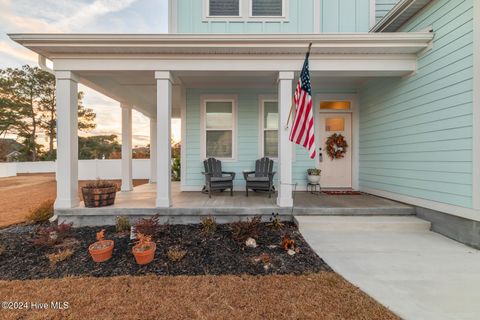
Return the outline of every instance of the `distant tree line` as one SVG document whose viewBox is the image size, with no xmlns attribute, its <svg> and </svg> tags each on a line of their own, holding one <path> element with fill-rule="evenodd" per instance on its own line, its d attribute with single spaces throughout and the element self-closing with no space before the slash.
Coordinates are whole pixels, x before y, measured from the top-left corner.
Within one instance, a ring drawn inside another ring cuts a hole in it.
<svg viewBox="0 0 480 320">
<path fill-rule="evenodd" d="M 26 65 L 21 68 L 9 68 L 0 70 L 0 136 L 4 137 L 8 134 L 14 134 L 22 145 L 19 160 L 25 161 L 52 160 L 56 158 L 55 146 L 56 132 L 56 102 L 55 87 L 56 83 L 54 75 L 38 68 Z M 92 109 L 85 107 L 82 101 L 84 96 L 83 92 L 78 92 L 78 101 L 79 130 L 87 131 L 95 128 L 95 120 L 96 116 Z M 45 151 L 43 145 L 38 142 L 38 136 L 41 132 L 48 138 L 48 145 Z"/>
</svg>

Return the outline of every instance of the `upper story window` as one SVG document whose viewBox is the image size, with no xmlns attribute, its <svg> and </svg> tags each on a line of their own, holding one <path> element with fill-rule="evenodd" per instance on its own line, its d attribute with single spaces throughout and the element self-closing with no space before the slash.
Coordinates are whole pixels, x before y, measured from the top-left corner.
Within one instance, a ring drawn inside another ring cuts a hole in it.
<svg viewBox="0 0 480 320">
<path fill-rule="evenodd" d="M 240 16 L 240 0 L 209 0 L 209 16 L 216 17 L 236 17 Z"/>
<path fill-rule="evenodd" d="M 271 20 L 286 19 L 286 9 L 288 6 L 288 0 L 204 0 L 205 8 L 204 18 L 208 19 L 209 18 L 217 20 L 219 19 L 228 20 Z"/>
<path fill-rule="evenodd" d="M 251 0 L 251 15 L 254 17 L 279 17 L 283 16 L 283 0 Z"/>
</svg>

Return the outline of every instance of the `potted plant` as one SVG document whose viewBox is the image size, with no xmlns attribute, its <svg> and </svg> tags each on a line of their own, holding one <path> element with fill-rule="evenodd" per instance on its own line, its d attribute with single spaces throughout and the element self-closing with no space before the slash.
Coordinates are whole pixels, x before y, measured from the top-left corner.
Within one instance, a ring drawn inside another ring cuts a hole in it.
<svg viewBox="0 0 480 320">
<path fill-rule="evenodd" d="M 115 198 L 117 190 L 117 185 L 111 182 L 99 180 L 88 184 L 82 188 L 82 193 L 84 200 L 85 207 L 99 207 L 113 205 L 115 201 Z"/>
<path fill-rule="evenodd" d="M 137 232 L 136 237 L 138 240 L 134 247 L 132 248 L 132 252 L 135 258 L 136 262 L 140 265 L 144 265 L 150 263 L 153 259 L 155 254 L 156 248 L 156 243 L 152 241 L 151 236 L 142 234 Z"/>
<path fill-rule="evenodd" d="M 307 170 L 307 178 L 309 183 L 312 184 L 319 184 L 320 180 L 320 178 L 321 170 L 316 168 L 311 168 Z"/>
<path fill-rule="evenodd" d="M 98 262 L 103 262 L 109 260 L 112 256 L 114 245 L 114 240 L 105 240 L 104 237 L 105 231 L 103 228 L 101 231 L 97 232 L 96 237 L 97 241 L 89 246 L 89 253 L 91 254 L 93 261 Z"/>
</svg>

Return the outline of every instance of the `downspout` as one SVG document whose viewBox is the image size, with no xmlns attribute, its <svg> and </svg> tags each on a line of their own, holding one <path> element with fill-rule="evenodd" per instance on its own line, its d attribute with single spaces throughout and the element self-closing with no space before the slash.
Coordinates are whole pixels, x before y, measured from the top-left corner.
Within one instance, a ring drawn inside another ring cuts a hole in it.
<svg viewBox="0 0 480 320">
<path fill-rule="evenodd" d="M 42 70 L 50 73 L 54 75 L 55 75 L 55 73 L 53 69 L 49 68 L 46 64 L 46 57 L 43 56 L 39 54 L 38 57 L 38 63 L 40 67 Z"/>
</svg>

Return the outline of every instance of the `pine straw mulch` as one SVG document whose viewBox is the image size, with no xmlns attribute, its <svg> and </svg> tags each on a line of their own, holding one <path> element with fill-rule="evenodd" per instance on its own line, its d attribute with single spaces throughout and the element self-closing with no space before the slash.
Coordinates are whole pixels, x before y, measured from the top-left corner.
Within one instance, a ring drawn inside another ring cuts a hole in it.
<svg viewBox="0 0 480 320">
<path fill-rule="evenodd" d="M 51 279 L 20 281 L 0 281 L 0 296 L 5 301 L 44 302 L 50 304 L 51 301 L 68 302 L 70 307 L 65 310 L 0 310 L 0 318 L 5 319 L 189 319 L 345 319 L 386 320 L 399 318 L 377 302 L 333 272 L 321 272 L 308 275 L 228 276 L 143 276 L 137 277 L 127 276 L 104 278 L 75 278 Z"/>
</svg>

